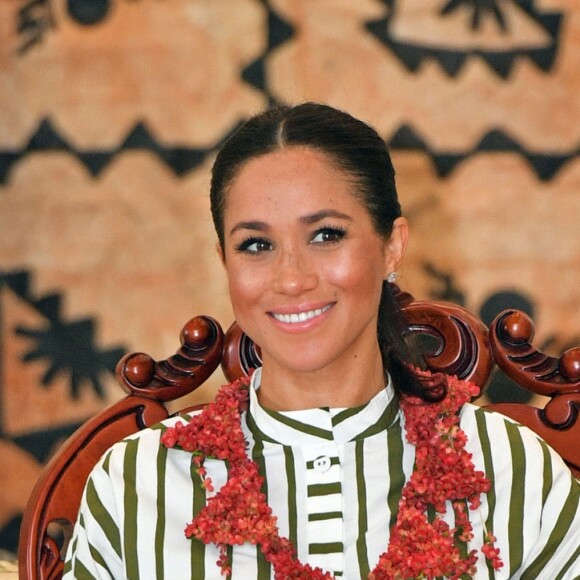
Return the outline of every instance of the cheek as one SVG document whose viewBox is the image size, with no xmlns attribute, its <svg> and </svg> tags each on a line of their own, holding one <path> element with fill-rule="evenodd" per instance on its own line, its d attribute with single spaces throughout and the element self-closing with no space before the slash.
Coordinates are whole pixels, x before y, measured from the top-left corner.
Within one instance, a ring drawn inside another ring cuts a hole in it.
<svg viewBox="0 0 580 580">
<path fill-rule="evenodd" d="M 238 268 L 234 265 L 226 268 L 228 279 L 230 297 L 234 313 L 241 312 L 251 307 L 263 294 L 264 289 L 263 285 L 263 281 L 256 270 L 250 270 L 247 268 Z"/>
<path fill-rule="evenodd" d="M 383 278 L 381 265 L 376 256 L 368 252 L 357 252 L 350 255 L 348 260 L 342 260 L 337 262 L 329 268 L 325 268 L 325 276 L 327 280 L 338 287 L 342 288 L 346 291 L 350 291 L 359 295 L 369 297 L 380 296 L 382 289 Z"/>
</svg>

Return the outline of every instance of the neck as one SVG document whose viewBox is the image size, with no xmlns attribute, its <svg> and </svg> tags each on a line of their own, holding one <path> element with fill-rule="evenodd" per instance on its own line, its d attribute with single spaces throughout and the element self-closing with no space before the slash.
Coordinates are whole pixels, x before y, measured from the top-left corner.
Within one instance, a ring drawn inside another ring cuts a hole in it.
<svg viewBox="0 0 580 580">
<path fill-rule="evenodd" d="M 265 359 L 262 369 L 261 386 L 257 393 L 261 405 L 274 411 L 289 411 L 320 407 L 347 408 L 359 406 L 369 401 L 386 385 L 381 355 L 378 348 L 364 360 L 358 358 L 312 371 L 299 371 L 282 368 L 273 361 Z"/>
</svg>

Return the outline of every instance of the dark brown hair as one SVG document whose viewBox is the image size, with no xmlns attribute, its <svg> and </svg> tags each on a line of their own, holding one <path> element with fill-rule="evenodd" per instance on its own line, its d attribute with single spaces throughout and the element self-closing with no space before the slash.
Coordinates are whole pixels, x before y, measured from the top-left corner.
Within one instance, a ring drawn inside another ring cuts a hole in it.
<svg viewBox="0 0 580 580">
<path fill-rule="evenodd" d="M 351 177 L 356 185 L 356 194 L 367 209 L 377 232 L 387 239 L 391 235 L 393 222 L 402 215 L 395 184 L 395 172 L 385 142 L 372 127 L 346 113 L 323 104 L 305 103 L 294 107 L 283 106 L 268 110 L 249 119 L 228 139 L 219 152 L 213 166 L 210 195 L 212 216 L 220 245 L 224 250 L 224 213 L 228 188 L 244 164 L 252 159 L 287 147 L 304 146 L 318 150 L 327 155 L 341 169 Z M 406 337 L 408 328 L 389 284 L 384 281 L 379 310 L 377 333 L 385 370 L 389 372 L 399 393 L 421 396 L 425 400 L 439 399 L 431 389 L 427 389 L 409 368 L 409 364 L 416 365 L 422 360 L 416 348 L 411 347 Z"/>
</svg>

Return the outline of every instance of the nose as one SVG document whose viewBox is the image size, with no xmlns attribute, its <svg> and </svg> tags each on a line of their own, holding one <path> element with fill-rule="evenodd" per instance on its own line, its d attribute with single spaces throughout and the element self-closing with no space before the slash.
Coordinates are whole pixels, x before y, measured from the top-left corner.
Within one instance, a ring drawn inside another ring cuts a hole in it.
<svg viewBox="0 0 580 580">
<path fill-rule="evenodd" d="M 293 250 L 281 253 L 281 254 L 274 267 L 274 290 L 280 293 L 292 295 L 297 295 L 309 290 L 315 288 L 318 282 L 318 274 L 314 265 L 309 261 L 307 257 L 296 251 Z"/>
</svg>

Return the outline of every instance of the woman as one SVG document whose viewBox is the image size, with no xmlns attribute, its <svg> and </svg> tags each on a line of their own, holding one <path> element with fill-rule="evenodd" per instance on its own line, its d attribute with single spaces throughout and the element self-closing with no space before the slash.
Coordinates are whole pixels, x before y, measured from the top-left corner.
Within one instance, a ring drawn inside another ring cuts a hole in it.
<svg viewBox="0 0 580 580">
<path fill-rule="evenodd" d="M 559 457 L 531 432 L 503 417 L 465 403 L 478 389 L 451 377 L 429 375 L 416 369 L 417 355 L 404 339 L 404 326 L 388 287 L 405 253 L 408 229 L 397 199 L 393 169 L 384 143 L 372 128 L 344 113 L 320 104 L 270 110 L 249 120 L 223 147 L 214 164 L 211 189 L 212 211 L 237 323 L 262 349 L 263 366 L 248 380 L 224 387 L 202 414 L 169 420 L 113 446 L 96 467 L 88 482 L 67 560 L 66 578 L 220 578 L 222 571 L 234 578 L 425 578 L 444 577 L 572 579 L 580 574 L 580 488 Z"/>
</svg>

